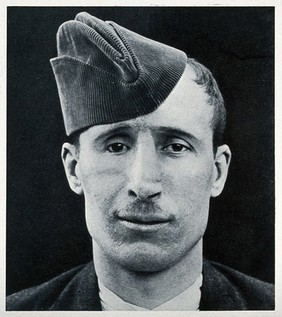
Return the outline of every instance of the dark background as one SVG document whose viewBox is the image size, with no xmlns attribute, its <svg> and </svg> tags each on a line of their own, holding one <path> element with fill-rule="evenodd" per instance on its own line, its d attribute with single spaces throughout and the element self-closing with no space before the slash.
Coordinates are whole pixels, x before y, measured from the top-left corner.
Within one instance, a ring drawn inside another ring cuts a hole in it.
<svg viewBox="0 0 282 317">
<path fill-rule="evenodd" d="M 134 7 L 80 8 L 54 7 L 8 7 L 8 145 L 7 246 L 7 294 L 43 282 L 68 269 L 92 259 L 91 242 L 87 232 L 84 217 L 84 203 L 82 198 L 72 193 L 67 184 L 60 158 L 61 145 L 64 140 L 64 129 L 56 86 L 49 59 L 56 56 L 55 34 L 60 24 L 75 17 L 78 12 L 86 11 L 104 20 L 113 20 L 117 23 L 141 34 L 184 50 L 188 55 L 197 59 L 211 70 L 218 82 L 226 102 L 228 117 L 226 141 L 231 147 L 233 155 L 229 177 L 223 194 L 211 202 L 211 215 L 205 239 L 204 251 L 206 257 L 223 263 L 261 279 L 273 282 L 274 278 L 274 164 L 273 125 L 274 120 L 273 93 L 274 9 L 261 7 L 227 8 L 211 7 L 207 8 Z"/>
</svg>

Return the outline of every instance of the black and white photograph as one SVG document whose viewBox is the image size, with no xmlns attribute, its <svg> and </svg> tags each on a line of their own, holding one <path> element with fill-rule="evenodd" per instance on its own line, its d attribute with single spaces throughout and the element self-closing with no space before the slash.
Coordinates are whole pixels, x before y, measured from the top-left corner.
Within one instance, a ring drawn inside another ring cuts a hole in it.
<svg viewBox="0 0 282 317">
<path fill-rule="evenodd" d="M 148 311 L 196 312 L 201 311 L 276 311 L 277 305 L 275 298 L 275 221 L 274 106 L 275 6 L 174 6 L 170 5 L 130 6 L 103 6 L 102 1 L 99 6 L 6 6 L 7 33 L 6 101 L 7 123 L 5 285 L 5 312 L 81 311 Z"/>
</svg>

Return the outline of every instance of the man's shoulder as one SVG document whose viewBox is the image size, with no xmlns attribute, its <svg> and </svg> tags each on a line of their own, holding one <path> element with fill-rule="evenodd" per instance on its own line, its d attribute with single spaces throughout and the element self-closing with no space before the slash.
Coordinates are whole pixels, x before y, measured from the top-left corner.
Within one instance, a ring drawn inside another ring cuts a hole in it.
<svg viewBox="0 0 282 317">
<path fill-rule="evenodd" d="M 203 299 L 202 303 L 203 309 L 208 310 L 274 310 L 274 286 L 271 284 L 260 280 L 240 272 L 225 265 L 216 262 L 204 260 L 203 276 L 204 276 L 202 291 Z"/>
<path fill-rule="evenodd" d="M 81 265 L 57 276 L 54 278 L 40 285 L 33 287 L 28 288 L 8 296 L 6 303 L 6 311 L 27 311 L 32 310 L 36 311 L 45 310 L 49 310 L 60 296 L 64 290 L 73 280 L 87 265 Z"/>
</svg>

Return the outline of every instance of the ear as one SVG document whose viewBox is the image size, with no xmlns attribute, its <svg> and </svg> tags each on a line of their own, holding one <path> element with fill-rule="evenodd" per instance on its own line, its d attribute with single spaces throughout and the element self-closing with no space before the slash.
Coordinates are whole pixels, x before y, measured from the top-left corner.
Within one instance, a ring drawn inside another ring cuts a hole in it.
<svg viewBox="0 0 282 317">
<path fill-rule="evenodd" d="M 218 147 L 215 157 L 214 168 L 213 182 L 211 192 L 211 197 L 215 197 L 221 194 L 221 193 L 223 189 L 227 178 L 228 172 L 229 167 L 231 159 L 231 153 L 230 149 L 227 145 L 223 145 Z"/>
<path fill-rule="evenodd" d="M 83 190 L 82 185 L 80 179 L 78 165 L 77 166 L 78 160 L 78 155 L 77 150 L 74 145 L 68 143 L 64 143 L 62 147 L 62 150 L 61 155 L 65 171 L 69 185 L 72 190 L 79 195 L 83 195 Z"/>
</svg>

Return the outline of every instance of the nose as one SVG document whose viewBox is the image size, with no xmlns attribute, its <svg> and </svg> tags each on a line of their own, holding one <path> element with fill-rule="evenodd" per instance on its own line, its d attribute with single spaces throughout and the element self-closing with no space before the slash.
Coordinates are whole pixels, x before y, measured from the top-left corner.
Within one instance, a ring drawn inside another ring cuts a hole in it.
<svg viewBox="0 0 282 317">
<path fill-rule="evenodd" d="M 131 165 L 129 170 L 128 193 L 129 197 L 138 198 L 141 200 L 151 200 L 156 199 L 160 196 L 162 191 L 161 178 L 161 174 L 160 161 L 154 142 L 146 140 L 137 145 L 134 154 L 132 158 Z"/>
</svg>

